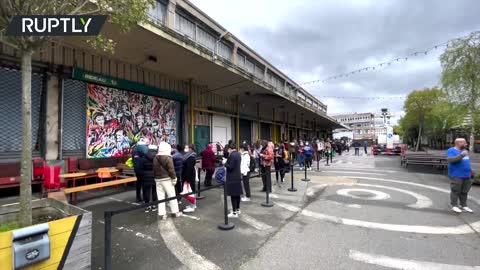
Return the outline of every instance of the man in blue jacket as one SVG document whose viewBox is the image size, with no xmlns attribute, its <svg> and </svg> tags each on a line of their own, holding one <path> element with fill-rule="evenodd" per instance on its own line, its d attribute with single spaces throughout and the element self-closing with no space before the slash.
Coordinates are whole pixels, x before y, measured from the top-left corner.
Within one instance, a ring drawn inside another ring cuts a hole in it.
<svg viewBox="0 0 480 270">
<path fill-rule="evenodd" d="M 183 156 L 182 152 L 183 150 L 183 146 L 179 144 L 173 146 L 172 149 L 172 157 L 177 178 L 177 182 L 175 186 L 176 191 L 177 195 L 181 193 L 183 189 L 182 184 L 181 175 L 182 177 L 183 161 Z"/>
<path fill-rule="evenodd" d="M 463 211 L 473 213 L 473 210 L 467 206 L 467 197 L 472 184 L 471 175 L 471 164 L 466 145 L 468 144 L 464 138 L 457 138 L 455 141 L 455 146 L 449 149 L 446 154 L 448 163 L 448 174 L 451 180 L 451 192 L 450 197 L 451 201 L 452 211 L 459 213 Z M 458 205 L 458 201 L 460 201 L 460 206 Z"/>
<path fill-rule="evenodd" d="M 144 169 L 144 161 L 143 159 L 147 152 L 148 152 L 147 139 L 145 138 L 140 138 L 135 147 L 133 148 L 132 153 L 132 158 L 134 166 L 134 171 L 137 178 L 136 185 L 136 201 L 139 202 L 143 202 L 142 197 L 141 191 L 143 187 Z"/>
</svg>

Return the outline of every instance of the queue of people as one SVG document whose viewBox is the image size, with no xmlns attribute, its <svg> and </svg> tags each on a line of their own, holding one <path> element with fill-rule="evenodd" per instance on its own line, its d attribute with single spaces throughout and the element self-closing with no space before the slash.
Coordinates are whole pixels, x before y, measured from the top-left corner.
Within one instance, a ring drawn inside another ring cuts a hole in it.
<svg viewBox="0 0 480 270">
<path fill-rule="evenodd" d="M 245 142 L 240 145 L 238 152 L 235 144 L 231 139 L 221 152 L 223 157 L 221 163 L 225 166 L 226 172 L 227 194 L 231 197 L 233 209 L 229 216 L 237 218 L 240 214 L 240 202 L 251 202 L 250 178 L 253 172 L 258 172 L 262 180 L 262 192 L 272 192 L 272 169 L 274 169 L 276 184 L 283 187 L 285 175 L 290 169 L 290 160 L 297 160 L 303 170 L 304 165 L 310 170 L 315 157 L 318 161 L 324 156 L 331 157 L 333 143 L 329 140 L 295 141 L 275 144 L 270 140 L 258 141 L 251 145 Z M 161 200 L 167 197 L 178 197 L 187 192 L 195 192 L 199 181 L 198 170 L 196 166 L 197 155 L 194 145 L 187 145 L 183 147 L 179 144 L 171 145 L 162 141 L 158 146 L 150 143 L 147 138 L 141 138 L 132 151 L 132 158 L 137 179 L 136 185 L 136 196 L 137 202 L 149 203 L 153 201 Z M 213 150 L 214 144 L 209 144 L 200 154 L 202 171 L 205 172 L 204 184 L 205 188 L 211 186 L 217 163 L 217 156 Z M 171 199 L 168 203 L 173 216 L 178 218 L 182 213 L 179 206 L 183 202 Z M 146 207 L 145 212 L 158 211 L 158 215 L 163 219 L 167 218 L 165 202 L 158 206 Z M 187 205 L 183 208 L 183 213 L 193 213 L 197 207 L 196 201 L 189 200 Z"/>
</svg>

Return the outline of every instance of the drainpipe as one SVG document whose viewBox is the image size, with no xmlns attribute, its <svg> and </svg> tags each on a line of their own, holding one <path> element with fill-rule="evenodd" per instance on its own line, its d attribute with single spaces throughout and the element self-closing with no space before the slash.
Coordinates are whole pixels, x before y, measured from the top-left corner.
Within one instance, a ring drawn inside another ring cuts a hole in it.
<svg viewBox="0 0 480 270">
<path fill-rule="evenodd" d="M 59 72 L 58 79 L 58 87 L 59 91 L 58 96 L 58 144 L 58 160 L 63 160 L 63 150 L 62 146 L 63 142 L 63 104 L 64 86 L 63 71 Z"/>
</svg>

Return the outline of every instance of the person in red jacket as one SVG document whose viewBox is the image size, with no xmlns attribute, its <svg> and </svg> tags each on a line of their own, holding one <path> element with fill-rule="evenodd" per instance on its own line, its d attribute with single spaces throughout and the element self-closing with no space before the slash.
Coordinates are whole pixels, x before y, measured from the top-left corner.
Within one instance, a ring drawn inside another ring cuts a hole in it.
<svg viewBox="0 0 480 270">
<path fill-rule="evenodd" d="M 262 164 L 265 170 L 261 173 L 265 173 L 265 185 L 264 187 L 265 191 L 270 193 L 272 192 L 271 171 L 271 166 L 273 165 L 274 157 L 274 146 L 273 141 L 269 140 L 265 151 L 262 151 L 262 155 L 261 153 L 260 156 L 262 160 Z"/>
<path fill-rule="evenodd" d="M 212 178 L 215 168 L 216 157 L 213 151 L 213 145 L 209 144 L 205 150 L 200 153 L 202 160 L 202 168 L 206 173 L 204 182 L 204 186 L 212 186 Z"/>
</svg>

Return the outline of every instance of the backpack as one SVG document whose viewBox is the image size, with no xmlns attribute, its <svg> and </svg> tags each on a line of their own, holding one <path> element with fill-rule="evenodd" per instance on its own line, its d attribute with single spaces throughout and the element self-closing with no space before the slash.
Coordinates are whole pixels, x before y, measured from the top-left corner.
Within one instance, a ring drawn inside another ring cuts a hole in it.
<svg viewBox="0 0 480 270">
<path fill-rule="evenodd" d="M 286 156 L 284 158 L 287 162 L 289 159 L 289 151 L 285 150 L 284 151 L 284 155 Z"/>
<path fill-rule="evenodd" d="M 225 180 L 226 172 L 225 167 L 219 167 L 215 173 L 215 178 L 218 184 L 225 184 Z"/>
</svg>

